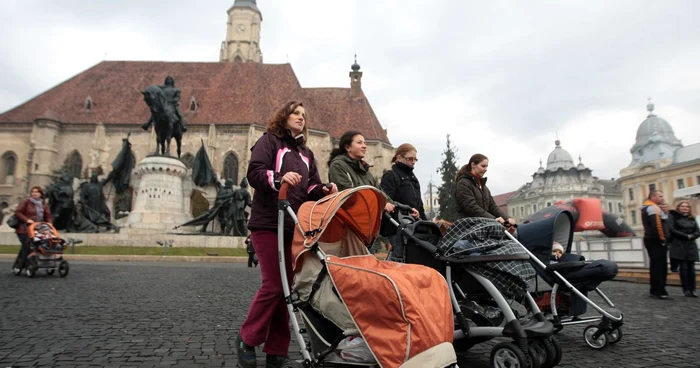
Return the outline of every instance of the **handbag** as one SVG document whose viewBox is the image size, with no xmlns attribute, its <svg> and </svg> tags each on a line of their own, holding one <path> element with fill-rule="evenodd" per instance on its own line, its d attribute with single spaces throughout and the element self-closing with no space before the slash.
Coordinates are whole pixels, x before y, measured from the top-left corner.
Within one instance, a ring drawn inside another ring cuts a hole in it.
<svg viewBox="0 0 700 368">
<path fill-rule="evenodd" d="M 16 228 L 18 227 L 20 222 L 18 218 L 13 214 L 8 218 L 7 222 L 6 222 L 8 226 L 14 229 L 18 229 Z"/>
</svg>

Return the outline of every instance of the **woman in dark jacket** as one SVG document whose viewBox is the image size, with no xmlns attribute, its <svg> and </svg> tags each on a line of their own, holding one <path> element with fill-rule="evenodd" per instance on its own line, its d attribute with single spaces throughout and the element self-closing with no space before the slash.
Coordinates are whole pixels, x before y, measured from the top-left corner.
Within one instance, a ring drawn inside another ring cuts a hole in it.
<svg viewBox="0 0 700 368">
<path fill-rule="evenodd" d="M 503 224 L 507 222 L 514 226 L 515 221 L 500 210 L 496 204 L 489 190 L 486 186 L 486 179 L 484 176 L 488 168 L 488 159 L 485 155 L 479 154 L 475 154 L 470 158 L 469 162 L 460 169 L 455 178 L 456 187 L 455 192 L 458 214 L 460 218 L 469 217 L 482 217 L 496 220 Z"/>
<path fill-rule="evenodd" d="M 419 181 L 413 172 L 417 160 L 417 151 L 413 145 L 406 143 L 398 147 L 395 154 L 392 159 L 392 168 L 384 173 L 381 180 L 380 185 L 385 194 L 395 202 L 410 206 L 413 209 L 411 215 L 417 219 L 426 220 Z M 387 259 L 393 261 L 402 262 L 404 251 L 401 242 L 394 229 L 385 229 L 385 233 L 388 234 L 392 248 Z"/>
<path fill-rule="evenodd" d="M 700 230 L 694 216 L 691 214 L 691 204 L 687 201 L 680 201 L 675 210 L 670 211 L 667 222 L 667 226 L 669 234 L 666 238 L 670 238 L 670 258 L 675 259 L 679 267 L 679 272 L 683 290 L 686 297 L 697 297 L 696 290 L 696 276 L 694 263 L 698 260 L 698 250 L 696 239 L 700 237 Z"/>
<path fill-rule="evenodd" d="M 44 198 L 43 189 L 39 186 L 33 186 L 30 191 L 30 197 L 22 201 L 15 210 L 15 215 L 20 222 L 15 231 L 20 242 L 21 246 L 18 256 L 13 266 L 13 271 L 16 275 L 20 275 L 21 269 L 25 267 L 26 258 L 30 251 L 28 237 L 28 225 L 34 222 L 52 222 L 52 216 L 49 207 Z"/>
<path fill-rule="evenodd" d="M 322 184 L 317 169 L 313 152 L 306 146 L 307 132 L 305 109 L 301 103 L 292 101 L 280 109 L 268 125 L 267 130 L 251 149 L 251 157 L 247 172 L 247 180 L 255 190 L 252 203 L 250 220 L 247 227 L 251 230 L 250 237 L 258 260 L 262 276 L 262 285 L 252 301 L 248 314 L 240 329 L 236 344 L 239 367 L 256 367 L 256 355 L 254 347 L 263 344 L 266 356 L 266 367 L 280 367 L 286 360 L 290 342 L 289 317 L 284 299 L 277 253 L 277 240 L 278 192 L 283 182 L 289 184 L 287 199 L 295 213 L 303 202 L 310 200 L 318 200 L 327 194 L 337 192 L 336 186 L 332 184 L 330 189 Z M 292 219 L 286 218 L 284 229 L 286 269 L 289 283 L 293 279 L 291 253 L 291 245 L 294 229 Z"/>
</svg>

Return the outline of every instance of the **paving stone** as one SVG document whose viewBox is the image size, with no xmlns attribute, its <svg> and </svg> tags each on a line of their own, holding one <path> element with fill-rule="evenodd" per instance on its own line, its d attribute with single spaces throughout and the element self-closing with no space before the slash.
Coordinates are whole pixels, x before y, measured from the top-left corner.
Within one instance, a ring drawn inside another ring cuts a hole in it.
<svg viewBox="0 0 700 368">
<path fill-rule="evenodd" d="M 48 366 L 61 367 L 234 367 L 237 363 L 233 343 L 252 299 L 260 284 L 259 269 L 247 269 L 244 264 L 230 263 L 164 263 L 72 262 L 70 274 L 65 279 L 40 273 L 36 278 L 16 277 L 9 272 L 11 264 L 9 260 L 0 260 L 0 281 L 0 367 Z M 697 337 L 700 324 L 700 300 L 683 297 L 679 287 L 668 287 L 675 300 L 663 301 L 648 298 L 648 285 L 608 281 L 601 287 L 625 314 L 624 339 L 598 352 L 588 348 L 582 339 L 583 325 L 567 327 L 556 336 L 564 348 L 564 357 L 560 368 L 594 367 L 697 367 Z M 488 367 L 491 347 L 503 339 L 493 339 L 459 355 L 459 365 L 465 367 Z M 293 340 L 290 350 L 291 357 L 299 357 L 298 346 Z M 264 354 L 258 349 L 259 366 L 264 366 Z"/>
</svg>

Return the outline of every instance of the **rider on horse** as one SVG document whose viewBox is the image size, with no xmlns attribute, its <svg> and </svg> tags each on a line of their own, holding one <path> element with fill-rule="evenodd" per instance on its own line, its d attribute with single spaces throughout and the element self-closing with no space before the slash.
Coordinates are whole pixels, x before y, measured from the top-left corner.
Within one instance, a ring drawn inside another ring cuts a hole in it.
<svg viewBox="0 0 700 368">
<path fill-rule="evenodd" d="M 177 117 L 177 121 L 181 124 L 182 132 L 187 132 L 185 121 L 181 114 L 179 110 L 180 89 L 175 87 L 175 83 L 173 77 L 167 76 L 165 79 L 163 86 L 159 86 L 163 92 L 167 102 L 171 104 L 174 108 L 175 113 Z M 148 130 L 150 126 L 153 122 L 152 118 L 142 125 L 143 130 Z"/>
</svg>

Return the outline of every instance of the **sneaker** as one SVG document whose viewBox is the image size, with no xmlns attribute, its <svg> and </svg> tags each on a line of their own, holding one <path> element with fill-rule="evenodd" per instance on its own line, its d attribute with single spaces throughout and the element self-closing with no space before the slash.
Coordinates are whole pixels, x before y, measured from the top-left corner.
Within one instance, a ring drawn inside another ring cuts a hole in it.
<svg viewBox="0 0 700 368">
<path fill-rule="evenodd" d="M 15 275 L 17 275 L 21 274 L 21 269 L 17 267 L 14 267 L 12 270 Z"/>
<path fill-rule="evenodd" d="M 239 333 L 236 339 L 235 343 L 238 360 L 238 368 L 254 368 L 257 366 L 256 355 L 254 347 L 248 345 L 244 343 Z"/>
<path fill-rule="evenodd" d="M 266 357 L 266 361 L 265 368 L 279 368 L 283 366 L 284 364 L 289 362 L 289 359 L 285 356 L 269 355 L 269 353 Z"/>
</svg>

